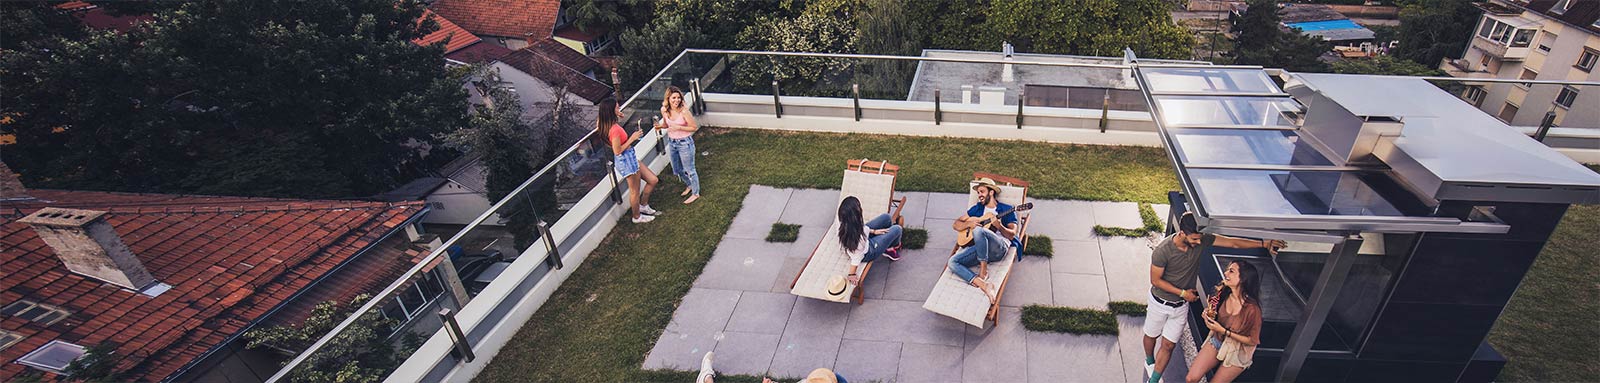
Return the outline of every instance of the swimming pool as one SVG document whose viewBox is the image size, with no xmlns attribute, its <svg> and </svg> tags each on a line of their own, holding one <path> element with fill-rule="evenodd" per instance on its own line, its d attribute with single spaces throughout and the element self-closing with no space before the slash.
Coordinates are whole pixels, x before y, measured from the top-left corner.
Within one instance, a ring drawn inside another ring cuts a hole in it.
<svg viewBox="0 0 1600 383">
<path fill-rule="evenodd" d="M 1348 29 L 1366 29 L 1348 19 L 1340 19 L 1338 20 L 1330 20 L 1309 22 L 1291 23 L 1286 24 L 1287 26 L 1300 29 L 1307 32 L 1327 30 Z"/>
</svg>

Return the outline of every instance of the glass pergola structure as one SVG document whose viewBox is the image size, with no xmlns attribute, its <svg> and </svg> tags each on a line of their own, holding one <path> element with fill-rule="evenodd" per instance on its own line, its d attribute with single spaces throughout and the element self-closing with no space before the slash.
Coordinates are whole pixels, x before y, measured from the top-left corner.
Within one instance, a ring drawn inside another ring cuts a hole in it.
<svg viewBox="0 0 1600 383">
<path fill-rule="evenodd" d="M 1247 262 L 1262 270 L 1264 325 L 1257 363 L 1241 380 L 1314 381 L 1426 380 L 1431 381 L 1489 381 L 1505 362 L 1483 339 L 1569 203 L 1600 203 L 1600 177 L 1418 78 L 1290 73 L 1256 67 L 1142 64 L 1128 53 L 1134 77 L 1145 96 L 1183 190 L 1173 195 L 1173 214 L 1194 211 L 1204 232 L 1244 237 L 1284 239 L 1292 244 L 1278 255 L 1214 248 L 1202 262 L 1202 286 L 1216 284 L 1227 262 Z M 1194 306 L 1190 325 L 1196 340 L 1205 337 Z"/>
</svg>

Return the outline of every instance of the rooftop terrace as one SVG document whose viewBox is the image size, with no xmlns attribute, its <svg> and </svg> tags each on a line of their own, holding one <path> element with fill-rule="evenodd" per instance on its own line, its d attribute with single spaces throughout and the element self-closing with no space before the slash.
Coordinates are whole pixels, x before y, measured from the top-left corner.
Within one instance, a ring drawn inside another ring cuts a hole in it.
<svg viewBox="0 0 1600 383">
<path fill-rule="evenodd" d="M 1137 380 L 1137 364 L 1127 362 L 1142 352 L 1126 340 L 1139 318 L 1119 317 L 1120 336 L 1070 336 L 1025 331 L 1015 326 L 1017 307 L 1029 303 L 1098 308 L 1111 300 L 1136 300 L 1149 277 L 1133 273 L 1148 263 L 1141 240 L 1092 237 L 1088 229 L 1095 224 L 1136 226 L 1132 202 L 1165 203 L 1165 192 L 1182 189 L 1150 116 L 1065 108 L 976 105 L 953 107 L 936 102 L 884 99 L 837 97 L 866 74 L 847 72 L 784 87 L 775 97 L 758 69 L 783 64 L 786 57 L 687 51 L 626 105 L 630 125 L 646 120 L 668 83 L 689 89 L 692 100 L 703 100 L 701 124 L 751 129 L 707 129 L 698 135 L 704 198 L 690 207 L 674 203 L 682 185 L 667 174 L 652 204 L 666 212 L 658 221 L 637 226 L 620 219 L 615 184 L 607 175 L 603 149 L 587 139 L 569 150 L 448 242 L 463 243 L 506 232 L 481 226 L 519 230 L 520 257 L 455 316 L 462 330 L 436 333 L 389 380 L 394 381 L 689 381 L 694 373 L 675 369 L 694 365 L 693 353 L 718 349 L 718 366 L 736 374 L 721 381 L 760 381 L 755 375 L 798 376 L 799 369 L 831 366 L 851 378 L 921 381 L 924 357 L 945 357 L 943 380 L 1049 380 L 1069 372 L 1068 380 Z M 951 243 L 944 227 L 975 171 L 1000 173 L 1034 182 L 1029 198 L 1040 202 L 1034 234 L 1048 235 L 1056 250 L 1053 258 L 1023 257 L 997 326 L 980 331 L 916 306 Z M 846 306 L 790 296 L 778 288 L 795 269 L 795 254 L 818 241 L 846 159 L 884 159 L 903 167 L 895 191 L 912 195 L 908 224 L 928 229 L 927 247 L 870 275 L 865 306 Z M 780 246 L 755 239 L 778 221 L 803 225 L 796 243 Z M 652 134 L 640 143 L 641 163 L 662 170 L 667 163 Z M 547 222 L 548 230 L 518 225 L 519 220 Z M 548 208 L 550 198 L 561 199 L 561 209 Z M 857 60 L 917 60 L 912 58 L 861 58 Z M 1014 356 L 990 362 L 991 355 Z M 1068 142 L 1126 145 L 1075 145 Z"/>
</svg>

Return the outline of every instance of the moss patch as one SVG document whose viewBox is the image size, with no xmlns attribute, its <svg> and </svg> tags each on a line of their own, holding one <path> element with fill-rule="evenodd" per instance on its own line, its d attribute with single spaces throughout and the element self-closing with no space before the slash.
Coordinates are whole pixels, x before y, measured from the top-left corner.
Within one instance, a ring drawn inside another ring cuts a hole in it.
<svg viewBox="0 0 1600 383">
<path fill-rule="evenodd" d="M 1116 335 L 1118 332 L 1115 314 L 1109 311 L 1038 305 L 1027 305 L 1022 308 L 1021 320 L 1025 328 L 1031 331 L 1046 332 L 1055 332 L 1075 334 L 1110 335 Z"/>
<path fill-rule="evenodd" d="M 1042 256 L 1048 258 L 1053 256 L 1053 245 L 1052 241 L 1048 236 L 1038 235 L 1029 235 L 1023 252 L 1024 255 Z"/>
<path fill-rule="evenodd" d="M 774 223 L 768 235 L 765 239 L 768 242 L 772 242 L 791 243 L 797 240 L 799 230 L 801 226 L 796 224 Z"/>
<path fill-rule="evenodd" d="M 901 240 L 902 244 L 905 249 L 916 250 L 924 248 L 928 239 L 928 232 L 923 228 L 907 228 L 903 231 Z"/>
<path fill-rule="evenodd" d="M 1154 211 L 1150 204 L 1146 203 L 1139 203 L 1138 208 L 1143 226 L 1139 228 L 1125 228 L 1096 225 L 1093 227 L 1093 231 L 1096 235 L 1109 237 L 1116 236 L 1140 238 L 1145 237 L 1154 232 L 1162 232 L 1164 229 L 1164 225 Z"/>
<path fill-rule="evenodd" d="M 1146 315 L 1146 305 L 1140 303 L 1129 301 L 1117 301 L 1108 303 L 1111 312 L 1118 315 L 1124 315 L 1138 317 L 1142 317 Z"/>
</svg>

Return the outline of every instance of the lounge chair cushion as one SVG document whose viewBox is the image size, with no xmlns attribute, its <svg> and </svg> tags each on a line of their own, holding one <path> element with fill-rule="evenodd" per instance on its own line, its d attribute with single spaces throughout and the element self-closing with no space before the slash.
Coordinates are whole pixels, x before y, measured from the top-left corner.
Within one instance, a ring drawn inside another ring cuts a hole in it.
<svg viewBox="0 0 1600 383">
<path fill-rule="evenodd" d="M 923 306 L 927 310 L 957 319 L 981 329 L 985 327 L 986 318 L 992 303 L 985 293 L 967 283 L 946 267 Z M 1015 260 L 1016 247 L 1011 247 L 1001 261 L 989 263 L 987 280 L 996 285 L 1004 282 Z"/>
<path fill-rule="evenodd" d="M 822 244 L 818 246 L 792 287 L 791 293 L 799 296 L 837 302 L 848 302 L 854 291 L 859 286 L 847 285 L 845 292 L 837 297 L 827 293 L 827 282 L 833 276 L 841 276 L 847 274 L 850 263 L 843 249 L 828 240 L 837 237 L 824 235 Z M 838 231 L 838 224 L 836 220 L 826 233 L 832 233 Z"/>
</svg>

